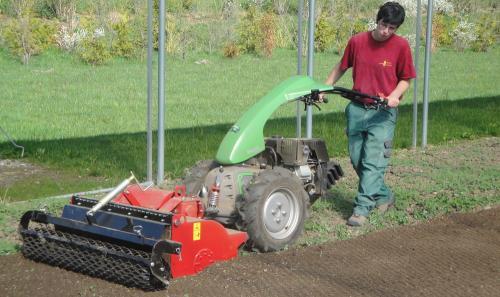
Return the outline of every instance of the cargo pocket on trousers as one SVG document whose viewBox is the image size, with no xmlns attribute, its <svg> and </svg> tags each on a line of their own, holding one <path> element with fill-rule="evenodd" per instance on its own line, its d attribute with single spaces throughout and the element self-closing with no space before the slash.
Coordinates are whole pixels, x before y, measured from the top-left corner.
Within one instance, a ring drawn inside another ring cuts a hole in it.
<svg viewBox="0 0 500 297">
<path fill-rule="evenodd" d="M 384 143 L 384 157 L 386 158 L 390 158 L 392 153 L 392 140 L 386 140 Z"/>
</svg>

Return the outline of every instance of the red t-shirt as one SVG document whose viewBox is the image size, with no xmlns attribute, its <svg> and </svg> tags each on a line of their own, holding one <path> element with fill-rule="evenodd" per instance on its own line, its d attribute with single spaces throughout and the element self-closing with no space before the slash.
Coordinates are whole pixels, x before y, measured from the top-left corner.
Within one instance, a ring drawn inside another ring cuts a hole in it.
<svg viewBox="0 0 500 297">
<path fill-rule="evenodd" d="M 372 37 L 371 32 L 362 32 L 352 37 L 349 41 L 341 61 L 341 70 L 344 71 L 351 67 L 353 68 L 353 90 L 372 95 L 381 96 L 388 96 L 396 87 L 400 80 L 408 80 L 416 77 L 415 69 L 413 64 L 411 52 L 409 45 L 406 39 L 394 34 L 387 40 L 381 42 L 377 41 Z"/>
</svg>

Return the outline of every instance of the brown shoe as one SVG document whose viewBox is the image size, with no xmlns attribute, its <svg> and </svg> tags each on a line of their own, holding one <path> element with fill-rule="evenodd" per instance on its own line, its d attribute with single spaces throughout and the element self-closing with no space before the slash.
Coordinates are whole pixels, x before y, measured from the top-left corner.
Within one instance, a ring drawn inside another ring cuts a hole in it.
<svg viewBox="0 0 500 297">
<path fill-rule="evenodd" d="M 355 227 L 359 227 L 365 224 L 367 220 L 367 217 L 361 215 L 355 214 L 353 214 L 347 221 L 347 225 Z"/>
<path fill-rule="evenodd" d="M 377 209 L 380 214 L 384 214 L 385 213 L 394 206 L 395 200 L 393 196 L 391 196 L 390 200 L 385 203 L 381 204 L 376 206 Z"/>
</svg>

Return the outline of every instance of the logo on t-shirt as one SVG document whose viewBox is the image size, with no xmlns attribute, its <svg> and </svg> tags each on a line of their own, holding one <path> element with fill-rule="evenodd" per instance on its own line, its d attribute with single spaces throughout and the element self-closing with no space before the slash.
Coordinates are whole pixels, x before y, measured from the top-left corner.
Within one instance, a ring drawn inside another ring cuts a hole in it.
<svg viewBox="0 0 500 297">
<path fill-rule="evenodd" d="M 392 63 L 386 59 L 383 60 L 385 61 L 378 63 L 378 64 L 385 68 L 386 67 L 392 67 Z"/>
</svg>

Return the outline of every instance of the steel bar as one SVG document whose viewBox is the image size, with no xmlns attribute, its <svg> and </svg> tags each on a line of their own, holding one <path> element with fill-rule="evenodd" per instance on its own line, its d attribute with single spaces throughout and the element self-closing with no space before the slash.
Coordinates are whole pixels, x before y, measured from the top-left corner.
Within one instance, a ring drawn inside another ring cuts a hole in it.
<svg viewBox="0 0 500 297">
<path fill-rule="evenodd" d="M 417 7 L 416 24 L 415 39 L 414 58 L 414 62 L 416 74 L 416 78 L 414 79 L 413 100 L 413 122 L 412 147 L 416 148 L 417 144 L 418 132 L 417 133 L 418 127 L 418 93 L 419 71 L 419 60 L 420 46 L 421 24 L 421 0 L 417 0 Z"/>
<path fill-rule="evenodd" d="M 308 35 L 308 56 L 307 75 L 312 78 L 313 76 L 313 66 L 314 60 L 313 62 L 314 50 L 314 37 L 315 15 L 315 0 L 309 0 L 309 12 Z M 307 106 L 306 117 L 306 138 L 312 138 L 312 124 L 313 126 L 312 117 L 312 106 Z"/>
<path fill-rule="evenodd" d="M 159 0 L 159 43 L 158 74 L 158 140 L 157 175 L 157 185 L 160 185 L 164 180 L 164 153 L 165 131 L 164 125 L 165 105 L 165 89 L 164 85 L 165 81 L 165 0 Z"/>
<path fill-rule="evenodd" d="M 298 36 L 297 51 L 297 74 L 300 75 L 302 74 L 302 66 L 303 36 L 303 20 L 304 0 L 299 0 L 298 17 L 298 27 L 297 32 Z M 296 107 L 296 137 L 300 139 L 302 132 L 302 127 L 301 118 L 302 114 L 301 107 L 302 109 L 301 103 L 297 100 Z"/>
<path fill-rule="evenodd" d="M 148 15 L 147 19 L 148 33 L 147 63 L 147 181 L 150 182 L 153 180 L 152 165 L 152 137 L 153 139 L 152 132 L 152 69 L 153 47 L 153 28 L 152 30 L 153 22 L 153 0 L 148 0 Z"/>
<path fill-rule="evenodd" d="M 421 145 L 424 150 L 427 145 L 428 116 L 429 92 L 429 79 L 430 69 L 431 51 L 432 29 L 433 0 L 428 0 L 427 13 L 426 43 L 425 55 L 424 78 L 424 86 L 423 109 L 422 132 L 422 141 Z"/>
</svg>

